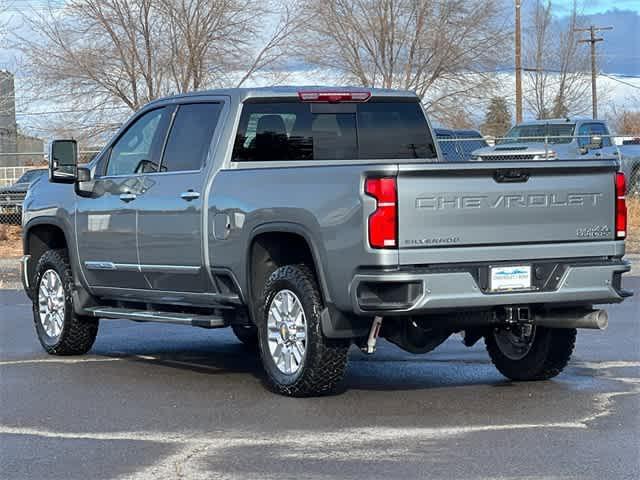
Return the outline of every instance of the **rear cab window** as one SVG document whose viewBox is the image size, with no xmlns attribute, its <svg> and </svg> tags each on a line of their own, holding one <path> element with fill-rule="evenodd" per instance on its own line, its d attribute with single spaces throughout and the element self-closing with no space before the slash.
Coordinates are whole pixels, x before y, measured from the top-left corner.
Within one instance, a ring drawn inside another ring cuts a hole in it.
<svg viewBox="0 0 640 480">
<path fill-rule="evenodd" d="M 196 171 L 201 169 L 204 164 L 210 145 L 222 108 L 222 103 L 195 103 L 191 104 L 181 104 L 176 112 L 167 141 L 160 168 L 161 172 Z"/>
<path fill-rule="evenodd" d="M 426 161 L 437 161 L 435 147 L 425 116 L 417 99 L 389 98 L 371 98 L 365 103 L 318 103 L 304 102 L 297 99 L 268 99 L 250 100 L 244 103 L 233 150 L 232 160 L 236 162 L 299 161 L 326 160 L 426 159 Z"/>
</svg>

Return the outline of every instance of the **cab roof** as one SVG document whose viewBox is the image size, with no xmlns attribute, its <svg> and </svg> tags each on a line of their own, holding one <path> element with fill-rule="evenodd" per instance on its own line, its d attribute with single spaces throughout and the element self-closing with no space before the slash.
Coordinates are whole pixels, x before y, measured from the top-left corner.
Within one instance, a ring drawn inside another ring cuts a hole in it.
<svg viewBox="0 0 640 480">
<path fill-rule="evenodd" d="M 413 91 L 403 90 L 346 86 L 318 86 L 308 85 L 306 86 L 278 86 L 247 88 L 224 88 L 199 91 L 165 97 L 152 101 L 149 105 L 167 101 L 208 96 L 228 96 L 241 102 L 251 98 L 269 98 L 298 97 L 299 92 L 316 92 L 325 93 L 342 92 L 346 93 L 355 92 L 368 92 L 374 97 L 412 98 L 418 99 L 417 95 Z"/>
</svg>

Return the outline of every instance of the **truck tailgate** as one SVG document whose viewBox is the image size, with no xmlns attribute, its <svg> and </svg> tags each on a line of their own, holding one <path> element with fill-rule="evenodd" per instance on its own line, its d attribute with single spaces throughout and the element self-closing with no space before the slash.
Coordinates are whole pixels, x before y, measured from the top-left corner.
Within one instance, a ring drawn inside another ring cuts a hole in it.
<svg viewBox="0 0 640 480">
<path fill-rule="evenodd" d="M 400 249 L 450 248 L 466 246 L 494 246 L 519 244 L 614 240 L 615 187 L 614 183 L 615 161 L 598 160 L 594 161 L 562 161 L 531 163 L 484 163 L 419 165 L 411 164 L 400 165 L 397 181 L 398 193 L 398 232 Z"/>
</svg>

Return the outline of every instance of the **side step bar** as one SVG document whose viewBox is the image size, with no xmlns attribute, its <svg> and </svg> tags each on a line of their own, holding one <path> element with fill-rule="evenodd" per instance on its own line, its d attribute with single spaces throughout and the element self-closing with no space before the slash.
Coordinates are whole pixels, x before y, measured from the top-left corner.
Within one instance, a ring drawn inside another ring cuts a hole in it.
<svg viewBox="0 0 640 480">
<path fill-rule="evenodd" d="M 205 328 L 220 328 L 228 326 L 221 316 L 217 316 L 155 311 L 148 311 L 122 308 L 108 307 L 92 307 L 85 310 L 95 317 L 106 319 L 126 319 L 141 322 L 153 322 L 195 326 Z"/>
</svg>

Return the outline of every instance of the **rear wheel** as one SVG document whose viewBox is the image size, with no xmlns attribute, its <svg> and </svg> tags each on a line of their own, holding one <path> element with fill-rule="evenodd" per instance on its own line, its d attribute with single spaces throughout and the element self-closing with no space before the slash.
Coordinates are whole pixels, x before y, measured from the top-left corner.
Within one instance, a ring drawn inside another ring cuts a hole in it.
<svg viewBox="0 0 640 480">
<path fill-rule="evenodd" d="M 261 357 L 270 387 L 276 392 L 285 395 L 299 397 L 320 395 L 331 393 L 343 377 L 346 369 L 349 342 L 329 340 L 322 334 L 320 316 L 323 306 L 319 290 L 314 275 L 306 265 L 290 265 L 278 268 L 269 278 L 265 284 L 262 302 L 260 310 L 258 331 Z"/>
<path fill-rule="evenodd" d="M 43 347 L 49 354 L 58 355 L 80 355 L 89 351 L 94 343 L 98 329 L 98 320 L 90 317 L 79 316 L 74 313 L 72 301 L 72 293 L 73 279 L 66 250 L 47 250 L 40 258 L 37 264 L 34 282 L 33 309 L 34 322 L 39 341 Z"/>
<path fill-rule="evenodd" d="M 485 336 L 486 347 L 493 363 L 500 372 L 509 379 L 522 381 L 537 380 L 545 380 L 557 376 L 567 364 L 574 349 L 576 336 L 576 329 L 552 329 L 525 324 L 497 328 Z"/>
</svg>

